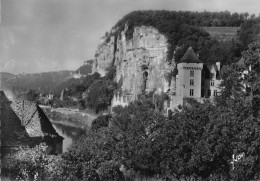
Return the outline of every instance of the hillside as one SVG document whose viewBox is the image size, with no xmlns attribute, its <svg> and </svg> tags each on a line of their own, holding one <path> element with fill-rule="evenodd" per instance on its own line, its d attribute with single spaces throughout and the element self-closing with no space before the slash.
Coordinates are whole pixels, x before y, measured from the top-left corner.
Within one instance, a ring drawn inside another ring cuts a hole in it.
<svg viewBox="0 0 260 181">
<path fill-rule="evenodd" d="M 202 30 L 198 27 L 209 27 L 213 26 L 228 27 L 237 27 L 246 20 L 246 16 L 243 14 L 231 13 L 226 11 L 224 12 L 200 12 L 178 11 L 154 10 L 150 10 L 146 11 L 134 11 L 130 13 L 125 16 L 115 24 L 110 32 L 106 32 L 104 39 L 104 43 L 109 43 L 114 36 L 116 42 L 121 36 L 121 32 L 125 31 L 125 36 L 127 41 L 133 38 L 134 28 L 142 26 L 150 26 L 156 29 L 167 38 L 168 48 L 167 55 L 167 59 L 170 60 L 173 58 L 173 53 L 177 46 L 181 46 L 185 43 L 192 45 L 195 49 L 195 51 L 199 51 L 197 43 L 199 38 L 203 36 L 203 39 L 209 39 L 209 34 L 205 31 Z"/>
<path fill-rule="evenodd" d="M 119 94 L 128 95 L 138 95 L 142 93 L 160 90 L 164 92 L 170 89 L 172 79 L 176 65 L 180 60 L 186 51 L 188 47 L 192 47 L 203 63 L 210 63 L 221 62 L 221 64 L 228 64 L 235 60 L 236 56 L 240 56 L 237 46 L 237 40 L 233 41 L 228 41 L 236 36 L 237 27 L 247 19 L 243 15 L 231 14 L 228 12 L 222 12 L 216 13 L 204 12 L 162 11 L 156 11 L 151 10 L 147 11 L 135 11 L 130 13 L 125 16 L 114 25 L 111 31 L 106 33 L 97 49 L 93 66 L 93 72 L 97 72 L 104 76 L 110 66 L 116 66 L 116 82 L 120 85 Z M 219 35 L 223 35 L 226 40 L 220 41 Z M 200 28 L 206 26 L 210 28 Z"/>
<path fill-rule="evenodd" d="M 237 32 L 239 29 L 239 27 L 203 27 L 201 28 L 210 34 L 210 36 L 211 36 L 217 39 L 217 40 L 224 41 L 229 41 L 233 38 L 235 39 L 239 38 L 237 36 Z"/>
<path fill-rule="evenodd" d="M 5 81 L 6 81 L 15 77 L 15 75 L 7 72 L 0 72 L 0 80 L 4 82 Z"/>
<path fill-rule="evenodd" d="M 58 71 L 56 72 L 35 73 L 33 74 L 23 74 L 17 75 L 7 74 L 3 76 L 4 78 L 2 79 L 4 88 L 12 90 L 14 92 L 22 92 L 30 90 L 38 90 L 42 93 L 48 93 L 53 91 L 57 85 L 69 78 L 70 76 L 71 71 Z"/>
<path fill-rule="evenodd" d="M 86 61 L 85 61 L 83 65 L 79 67 L 76 71 L 73 72 L 75 73 L 79 73 L 85 75 L 91 74 L 92 72 L 92 70 L 93 60 L 88 60 Z"/>
</svg>

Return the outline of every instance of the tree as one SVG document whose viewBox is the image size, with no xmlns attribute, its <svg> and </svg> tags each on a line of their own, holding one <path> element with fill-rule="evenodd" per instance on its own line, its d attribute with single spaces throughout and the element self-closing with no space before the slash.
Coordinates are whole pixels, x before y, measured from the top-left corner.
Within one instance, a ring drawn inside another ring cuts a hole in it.
<svg viewBox="0 0 260 181">
<path fill-rule="evenodd" d="M 252 98 L 252 108 L 254 109 L 254 113 L 253 114 L 255 118 L 259 118 L 260 102 L 260 41 L 256 42 L 255 42 L 249 45 L 248 50 L 247 50 L 242 53 L 242 56 L 244 60 L 245 66 L 244 64 L 244 69 L 248 71 L 248 72 L 249 73 L 245 74 L 243 83 L 248 87 L 247 91 L 250 91 L 250 95 Z"/>
<path fill-rule="evenodd" d="M 102 115 L 98 117 L 94 120 L 92 121 L 91 125 L 91 129 L 93 130 L 97 130 L 103 127 L 108 127 L 109 123 L 109 119 L 110 120 L 112 116 L 110 114 L 108 115 Z"/>
<path fill-rule="evenodd" d="M 155 146 L 154 138 L 159 134 L 157 125 L 161 122 L 163 122 L 167 119 L 165 117 L 155 111 L 152 101 L 140 100 L 135 102 L 124 108 L 118 108 L 114 110 L 115 114 L 111 121 L 111 128 L 113 135 L 114 139 L 116 140 L 115 151 L 116 160 L 120 163 L 123 164 L 126 169 L 131 170 L 137 171 L 146 176 L 153 176 L 160 173 L 160 159 L 157 155 L 158 147 Z"/>
<path fill-rule="evenodd" d="M 231 121 L 231 126 L 234 128 L 233 131 L 227 131 L 232 133 L 232 139 L 229 141 L 234 155 L 244 154 L 243 159 L 235 163 L 234 169 L 230 170 L 231 177 L 235 180 L 249 180 L 254 179 L 258 175 L 259 177 L 260 159 L 260 148 L 259 144 L 260 140 L 259 107 L 259 69 L 259 43 L 254 43 L 249 45 L 249 49 L 242 53 L 244 63 L 240 66 L 235 66 L 223 76 L 226 76 L 223 82 L 222 86 L 224 86 L 221 96 L 217 100 L 218 109 L 222 108 L 223 112 L 218 114 L 220 115 L 222 120 Z"/>
<path fill-rule="evenodd" d="M 93 83 L 88 90 L 86 101 L 86 105 L 90 108 L 95 110 L 96 112 L 97 113 L 108 108 L 108 107 L 111 103 L 111 101 L 113 97 L 114 90 L 116 89 L 116 83 L 111 80 L 98 80 Z"/>
<path fill-rule="evenodd" d="M 242 22 L 240 30 L 238 33 L 239 39 L 241 43 L 242 48 L 245 49 L 246 49 L 248 45 L 256 40 L 258 38 L 256 37 L 260 32 L 260 26 L 258 21 L 254 19 L 248 19 L 250 20 L 246 20 L 243 24 Z"/>
<path fill-rule="evenodd" d="M 46 148 L 48 147 L 44 144 L 42 144 L 30 149 L 32 148 L 20 148 L 16 153 L 8 155 L 5 159 L 5 165 L 3 165 L 2 169 L 2 173 L 3 175 L 11 178 L 12 179 L 25 180 L 44 180 L 44 179 L 48 174 L 47 168 L 48 166 L 48 158 Z"/>
<path fill-rule="evenodd" d="M 95 132 L 91 132 L 93 131 L 88 132 L 86 136 L 80 138 L 78 142 L 73 145 L 69 152 L 63 154 L 62 157 L 63 161 L 62 170 L 62 176 L 68 180 L 85 180 L 89 181 L 96 180 L 105 180 L 103 179 L 119 181 L 122 180 L 122 172 L 118 171 L 120 166 L 117 162 L 113 160 L 114 141 L 110 135 L 111 133 L 106 127 Z"/>
</svg>

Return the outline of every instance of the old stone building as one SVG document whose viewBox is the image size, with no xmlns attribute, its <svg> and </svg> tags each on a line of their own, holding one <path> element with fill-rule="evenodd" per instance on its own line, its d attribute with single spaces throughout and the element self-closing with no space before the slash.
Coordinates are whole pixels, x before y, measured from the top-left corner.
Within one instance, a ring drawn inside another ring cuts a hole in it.
<svg viewBox="0 0 260 181">
<path fill-rule="evenodd" d="M 204 99 L 213 98 L 219 94 L 220 90 L 219 86 L 221 82 L 220 65 L 220 61 L 212 64 L 203 64 L 190 46 L 179 63 L 177 65 L 177 73 L 172 79 L 172 84 L 171 89 L 168 93 L 170 100 L 169 98 L 168 102 L 166 106 L 167 111 L 177 109 L 179 105 L 182 106 L 185 100 L 191 98 L 203 103 Z"/>
<path fill-rule="evenodd" d="M 169 85 L 164 87 L 164 89 L 157 89 L 156 92 L 162 92 L 167 94 L 169 98 L 165 103 L 165 111 L 167 112 L 170 110 L 174 111 L 174 110 L 183 105 L 185 100 L 191 98 L 196 100 L 202 102 L 206 99 L 212 99 L 219 94 L 220 90 L 219 86 L 221 82 L 221 73 L 220 61 L 212 64 L 203 64 L 193 50 L 192 47 L 189 47 L 179 63 L 175 66 L 175 74 L 171 75 L 170 79 L 171 81 Z M 125 106 L 137 98 L 137 94 L 130 94 L 118 93 L 114 95 L 111 103 L 112 107 L 119 106 Z M 165 75 L 162 79 L 166 79 Z M 163 80 L 166 82 L 168 80 Z"/>
<path fill-rule="evenodd" d="M 110 38 L 104 39 L 98 47 L 93 64 L 93 68 L 92 72 L 97 72 L 104 76 L 110 66 L 116 66 L 116 76 L 115 80 L 121 89 L 114 95 L 111 105 L 113 107 L 120 105 L 125 106 L 137 98 L 140 94 L 152 92 L 158 93 L 160 92 L 169 94 L 170 99 L 165 106 L 166 110 L 172 109 L 173 110 L 179 105 L 183 105 L 183 100 L 187 98 L 192 98 L 201 101 L 206 98 L 213 98 L 219 91 L 218 85 L 221 81 L 220 72 L 220 63 L 218 62 L 214 64 L 203 64 L 194 52 L 191 47 L 187 51 L 180 62 L 176 66 L 176 61 L 169 62 L 167 57 L 168 45 L 167 38 L 154 27 L 146 26 L 135 27 L 134 30 L 133 35 L 130 39 L 127 35 L 128 26 L 126 24 L 124 29 L 118 37 L 112 36 Z"/>
<path fill-rule="evenodd" d="M 19 147 L 30 147 L 34 146 L 43 142 L 47 143 L 49 152 L 55 153 L 60 153 L 61 151 L 63 138 L 57 134 L 50 121 L 41 109 L 36 103 L 28 101 L 9 101 L 4 92 L 5 91 L 0 91 L 0 95 L 1 125 L 1 153 L 8 152 L 11 150 L 14 150 Z"/>
</svg>

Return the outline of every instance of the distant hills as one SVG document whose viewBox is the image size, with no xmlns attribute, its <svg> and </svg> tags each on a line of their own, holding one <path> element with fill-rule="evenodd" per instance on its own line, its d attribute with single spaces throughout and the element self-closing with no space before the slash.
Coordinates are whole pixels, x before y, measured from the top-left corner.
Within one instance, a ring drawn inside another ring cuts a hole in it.
<svg viewBox="0 0 260 181">
<path fill-rule="evenodd" d="M 19 93 L 24 92 L 31 90 L 34 90 L 40 93 L 55 93 L 56 88 L 60 85 L 69 80 L 73 78 L 73 74 L 78 73 L 82 74 L 83 75 L 87 75 L 91 73 L 92 71 L 92 66 L 93 60 L 89 60 L 84 62 L 84 64 L 75 71 L 64 70 L 60 71 L 45 72 L 41 73 L 23 74 L 15 75 L 10 73 L 4 72 L 0 72 L 0 76 L 2 84 L 2 89 L 5 89 L 10 90 L 15 93 Z"/>
<path fill-rule="evenodd" d="M 52 92 L 56 85 L 59 84 L 64 81 L 70 77 L 72 71 L 64 70 L 65 71 L 49 72 L 41 73 L 25 74 L 15 75 L 7 73 L 1 73 L 2 77 L 2 80 L 3 88 L 6 89 L 12 90 L 14 92 L 22 92 L 30 90 L 37 90 L 43 93 Z"/>
<path fill-rule="evenodd" d="M 4 82 L 9 80 L 15 77 L 15 75 L 7 72 L 0 72 L 0 80 Z"/>
</svg>

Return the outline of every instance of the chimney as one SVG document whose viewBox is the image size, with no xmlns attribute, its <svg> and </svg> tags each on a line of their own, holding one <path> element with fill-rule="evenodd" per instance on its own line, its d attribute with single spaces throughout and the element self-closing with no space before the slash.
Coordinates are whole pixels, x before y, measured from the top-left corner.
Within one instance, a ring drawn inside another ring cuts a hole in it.
<svg viewBox="0 0 260 181">
<path fill-rule="evenodd" d="M 216 62 L 216 65 L 219 72 L 220 70 L 220 62 Z"/>
</svg>

